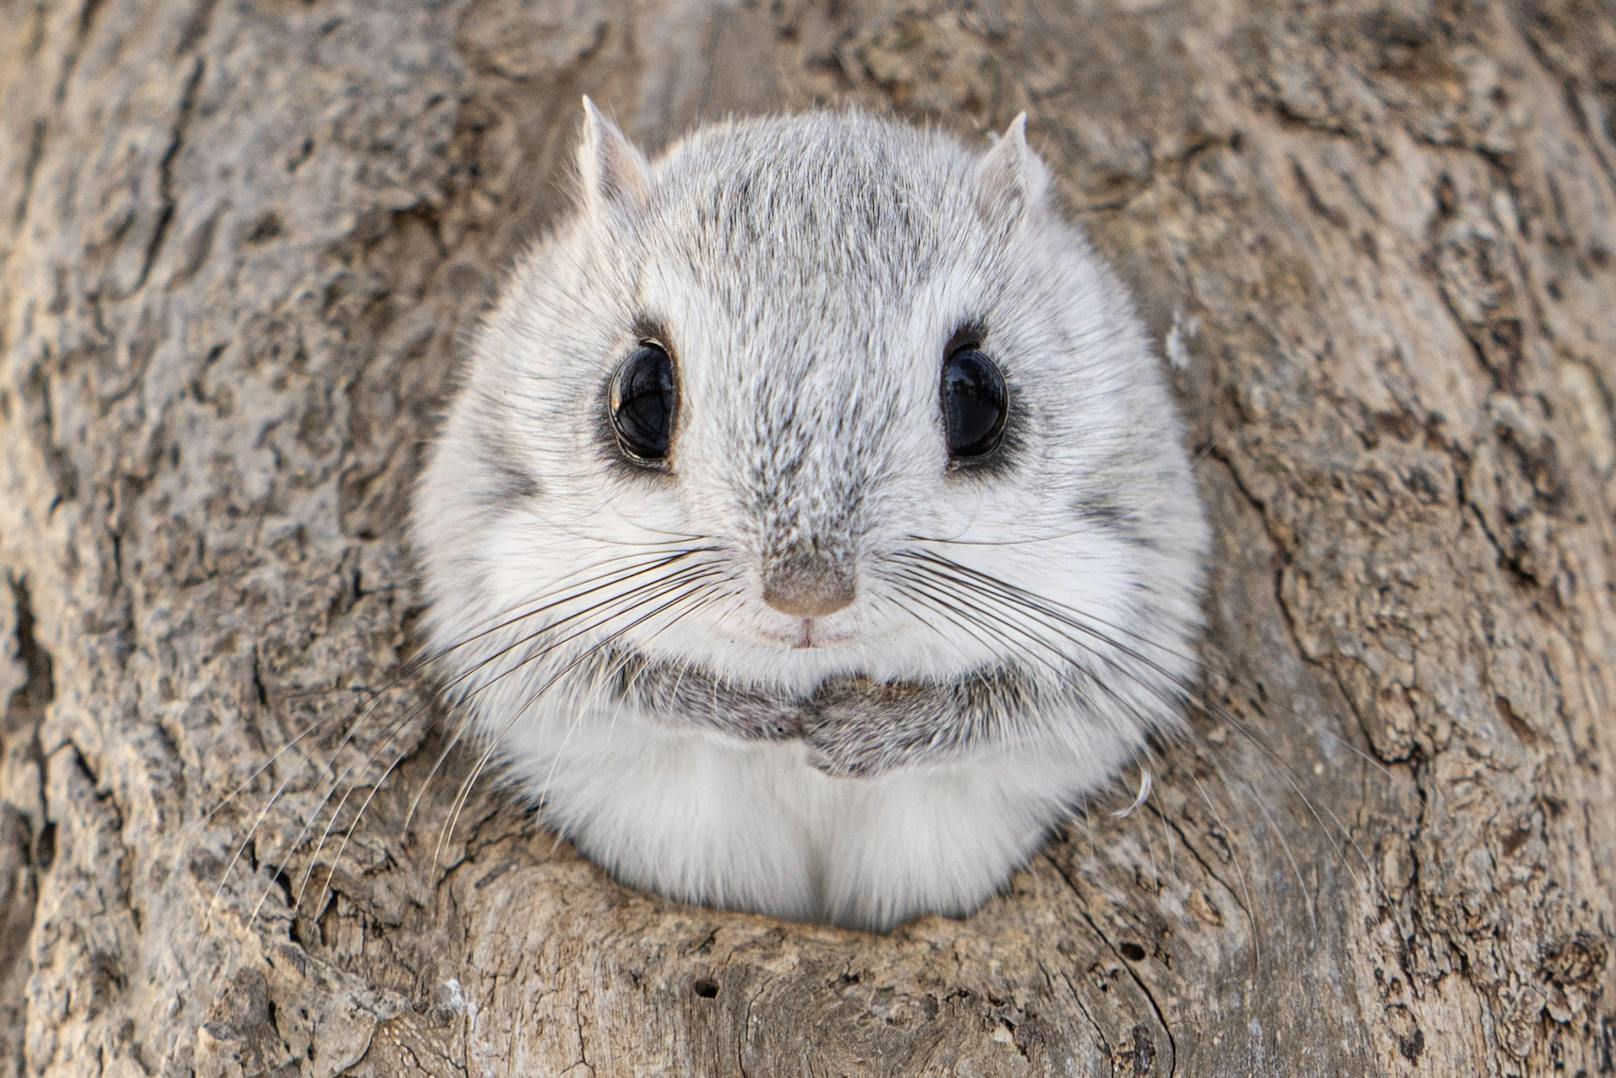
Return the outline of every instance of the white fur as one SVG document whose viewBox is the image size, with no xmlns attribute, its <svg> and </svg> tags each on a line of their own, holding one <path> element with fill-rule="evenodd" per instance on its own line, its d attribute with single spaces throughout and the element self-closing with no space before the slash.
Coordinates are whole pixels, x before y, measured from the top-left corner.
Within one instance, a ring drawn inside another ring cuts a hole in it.
<svg viewBox="0 0 1616 1078">
<path fill-rule="evenodd" d="M 430 648 L 448 647 L 595 574 L 631 565 L 677 533 L 699 533 L 720 549 L 699 556 L 725 590 L 675 606 L 622 633 L 634 649 L 766 694 L 803 698 L 831 677 L 947 683 L 1008 661 L 1053 684 L 1067 667 L 1105 679 L 1110 689 L 1044 713 L 1011 716 L 1001 733 L 954 755 L 858 779 L 816 772 L 802 743 L 732 738 L 608 700 L 597 667 L 566 665 L 631 619 L 555 621 L 644 581 L 636 577 L 465 644 L 444 661 L 444 678 L 513 786 L 590 855 L 626 882 L 692 901 L 877 928 L 926 912 L 967 913 L 993 892 L 1081 797 L 1112 777 L 1152 733 L 1174 726 L 1175 679 L 1192 677 L 1205 527 L 1159 366 L 1120 286 L 1046 201 L 1047 175 L 1016 127 L 983 156 L 949 138 L 856 114 L 818 114 L 707 127 L 649 165 L 592 109 L 584 143 L 585 208 L 524 257 L 475 341 L 467 374 L 418 489 L 412 529 L 424 572 Z M 936 406 L 942 344 L 963 319 L 987 324 L 991 354 L 1008 376 L 1023 438 L 1011 470 L 977 477 L 950 473 Z M 671 477 L 637 475 L 602 449 L 601 388 L 647 317 L 670 327 L 682 393 Z M 798 650 L 783 642 L 799 625 L 761 602 L 759 575 L 766 544 L 844 511 L 851 497 L 861 507 L 841 537 L 859 567 L 858 599 L 815 629 L 842 642 Z M 932 549 L 1108 626 L 1110 643 L 1009 610 L 994 632 L 971 632 L 902 598 L 887 574 L 897 549 Z M 753 496 L 762 476 L 789 476 L 790 495 L 759 507 Z M 547 624 L 547 632 L 473 672 L 473 664 Z"/>
</svg>

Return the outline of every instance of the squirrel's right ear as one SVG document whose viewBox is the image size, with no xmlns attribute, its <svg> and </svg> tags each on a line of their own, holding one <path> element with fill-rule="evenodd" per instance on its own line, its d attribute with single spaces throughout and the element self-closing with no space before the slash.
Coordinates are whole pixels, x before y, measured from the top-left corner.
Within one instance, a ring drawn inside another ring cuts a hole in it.
<svg viewBox="0 0 1616 1078">
<path fill-rule="evenodd" d="M 1006 229 L 1016 229 L 1044 200 L 1049 184 L 1048 171 L 1041 159 L 1027 144 L 1025 133 L 1027 117 L 1023 111 L 1011 123 L 990 149 L 979 158 L 977 168 L 978 208 L 984 220 L 991 225 Z"/>
<path fill-rule="evenodd" d="M 584 116 L 577 160 L 585 209 L 594 216 L 615 205 L 638 207 L 648 202 L 651 188 L 649 165 L 644 157 L 615 124 L 605 117 L 586 94 L 582 100 Z"/>
</svg>

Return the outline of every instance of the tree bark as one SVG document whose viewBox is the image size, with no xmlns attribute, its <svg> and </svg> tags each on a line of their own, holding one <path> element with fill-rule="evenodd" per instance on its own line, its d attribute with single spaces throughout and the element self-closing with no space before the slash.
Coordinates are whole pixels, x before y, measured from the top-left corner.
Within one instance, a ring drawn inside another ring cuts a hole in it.
<svg viewBox="0 0 1616 1078">
<path fill-rule="evenodd" d="M 0 958 L 0 1059 L 9 1073 L 590 1073 L 1577 1074 L 1615 1069 L 1616 701 L 1616 6 L 1607 0 L 1343 4 L 1013 0 L 958 9 L 938 3 L 438 0 L 411 5 L 345 0 L 0 0 Z M 472 758 L 452 753 L 406 828 L 409 806 L 445 745 L 423 679 L 407 678 L 356 724 L 347 718 L 408 656 L 416 604 L 400 522 L 434 415 L 450 390 L 461 338 L 521 245 L 566 209 L 566 168 L 585 91 L 651 148 L 715 116 L 846 100 L 969 133 L 998 129 L 1023 108 L 1069 208 L 1141 293 L 1189 416 L 1220 540 L 1209 598 L 1212 712 L 1150 760 L 1155 792 L 1129 816 L 1126 784 L 1101 797 L 974 918 L 922 920 L 884 938 L 682 906 L 616 886 L 493 790 L 478 787 L 439 857 L 434 850 Z M 362 785 L 318 856 L 328 759 L 370 784 L 402 753 L 342 852 L 334 849 L 371 787 Z M 329 719 L 217 813 L 212 810 L 303 728 Z"/>
</svg>

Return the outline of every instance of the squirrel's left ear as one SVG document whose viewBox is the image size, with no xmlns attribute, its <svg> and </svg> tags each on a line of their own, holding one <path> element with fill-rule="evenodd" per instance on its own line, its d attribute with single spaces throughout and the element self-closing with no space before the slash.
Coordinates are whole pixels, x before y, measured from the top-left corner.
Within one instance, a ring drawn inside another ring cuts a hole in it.
<svg viewBox="0 0 1616 1078">
<path fill-rule="evenodd" d="M 638 208 L 648 201 L 651 189 L 650 168 L 645 158 L 616 125 L 600 112 L 587 95 L 581 100 L 585 116 L 577 156 L 577 163 L 584 204 L 590 215 L 598 215 L 614 204 Z"/>
<path fill-rule="evenodd" d="M 1004 228 L 1013 228 L 1044 200 L 1049 182 L 1048 170 L 1036 153 L 1028 146 L 1025 135 L 1027 116 L 1023 111 L 1011 123 L 1006 131 L 979 160 L 977 170 L 978 207 L 988 224 Z"/>
</svg>

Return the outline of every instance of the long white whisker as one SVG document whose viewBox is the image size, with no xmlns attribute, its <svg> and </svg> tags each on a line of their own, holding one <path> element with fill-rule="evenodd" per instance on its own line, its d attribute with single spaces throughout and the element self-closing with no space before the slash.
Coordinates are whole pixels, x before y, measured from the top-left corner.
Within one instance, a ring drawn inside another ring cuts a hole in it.
<svg viewBox="0 0 1616 1078">
<path fill-rule="evenodd" d="M 369 692 L 360 713 L 350 717 L 350 728 L 362 723 L 384 694 L 421 669 L 484 636 L 542 611 L 557 603 L 569 601 L 578 596 L 568 596 L 511 618 L 512 614 L 523 605 L 542 600 L 524 600 L 478 624 L 507 618 L 511 620 L 473 634 L 430 655 L 418 656 L 408 661 L 403 668 L 380 687 Z M 290 739 L 275 753 L 266 760 L 245 780 L 229 792 L 205 814 L 204 820 L 210 819 L 249 788 L 286 753 L 339 716 L 341 712 L 330 714 L 310 724 Z M 643 552 L 601 560 L 583 569 L 629 558 L 645 558 Z M 569 586 L 580 586 L 623 571 L 615 570 L 580 581 L 573 581 Z M 685 550 L 685 554 L 698 552 Z"/>
<path fill-rule="evenodd" d="M 1148 658 L 1081 622 L 1048 607 L 1035 595 L 986 575 L 928 555 L 926 560 L 935 560 L 966 571 L 976 580 L 951 576 L 954 583 L 982 594 L 995 594 L 1005 601 L 1013 602 L 1049 621 L 1065 624 L 1141 663 L 1171 683 L 1179 692 L 1244 736 L 1267 757 L 1314 817 L 1345 864 L 1344 854 L 1314 802 L 1305 793 L 1289 768 L 1230 712 L 1201 694 L 1197 694 L 1188 680 L 1167 670 Z M 1089 652 L 1128 678 L 1147 693 L 1160 697 L 1161 690 L 1098 649 L 1088 647 Z M 1373 867 L 1348 830 L 1331 811 L 1331 819 L 1366 867 L 1373 871 Z M 1362 880 L 1348 865 L 1346 870 L 1360 886 Z M 1066 639 L 1079 643 L 1075 638 L 1056 629 Z M 1074 615 L 1083 616 L 1081 611 L 1071 610 Z"/>
<path fill-rule="evenodd" d="M 523 655 L 507 669 L 465 694 L 460 701 L 462 706 L 473 697 L 556 648 L 609 622 L 618 612 L 609 612 L 600 619 L 574 631 L 560 640 L 547 642 L 543 647 Z M 404 823 L 407 829 L 430 783 L 470 725 L 470 714 L 458 726 L 455 734 L 438 756 L 431 770 L 412 801 Z M 371 788 L 356 814 L 353 823 L 347 828 L 332 863 L 339 864 L 347 846 L 371 802 L 385 783 L 386 779 L 406 756 L 400 754 Z M 590 607 L 551 624 L 550 629 L 580 614 L 631 599 L 645 591 L 665 586 L 666 579 L 650 581 L 637 585 L 626 592 L 594 604 Z M 680 579 L 701 568 L 697 566 L 676 570 L 668 576 Z M 508 647 L 478 664 L 479 669 L 512 649 Z M 517 643 L 530 642 L 547 630 L 541 630 Z M 318 906 L 323 907 L 326 900 L 323 892 Z M 328 823 L 327 834 L 336 817 L 333 813 L 332 822 Z M 331 881 L 328 876 L 326 887 L 328 892 Z M 641 601 L 654 601 L 654 596 Z M 434 866 L 439 861 L 435 852 Z"/>
<path fill-rule="evenodd" d="M 341 785 L 343 780 L 358 767 L 359 763 L 351 764 L 339 774 L 334 773 L 334 761 L 343 754 L 354 739 L 360 727 L 379 704 L 384 693 L 390 688 L 399 684 L 408 673 L 455 650 L 487 635 L 490 630 L 486 630 L 463 639 L 416 663 L 392 679 L 389 684 L 376 691 L 358 716 L 351 720 L 346 736 L 331 756 L 333 773 L 332 779 L 325 793 L 308 817 L 302 828 L 282 859 L 277 875 L 283 875 L 291 858 L 307 833 L 321 814 L 332 796 Z M 496 628 L 515 624 L 544 610 L 590 595 L 604 587 L 608 587 L 630 580 L 644 572 L 676 562 L 687 556 L 692 552 L 681 552 L 669 557 L 647 559 L 642 555 L 635 555 L 643 561 L 649 561 L 649 564 L 638 564 L 625 570 L 618 570 L 598 575 L 585 581 L 576 583 L 580 586 L 593 580 L 607 579 L 606 583 L 574 591 L 570 594 L 549 602 L 544 602 L 538 607 L 508 620 Z M 314 866 L 317 862 L 319 853 L 328 837 L 333 824 L 352 791 L 351 787 L 343 796 L 322 834 L 321 842 L 303 876 L 294 901 L 299 903 L 305 887 Z M 430 700 L 427 705 L 415 709 L 390 727 L 392 731 L 377 750 L 367 758 L 366 764 L 372 763 L 387 746 L 391 744 L 410 719 L 430 705 Z M 302 741 L 304 737 L 316 730 L 336 716 L 331 715 L 312 724 L 294 738 L 255 773 L 255 777 L 293 746 Z M 452 685 L 474 673 L 490 660 L 485 659 L 473 665 L 450 683 Z M 270 809 L 286 788 L 291 775 L 265 807 L 265 814 Z M 252 920 L 255 920 L 270 892 L 268 887 L 255 908 Z M 226 875 L 236 862 L 245 846 L 245 842 L 226 871 Z M 389 767 L 388 774 L 399 761 L 395 760 L 394 764 Z M 265 815 L 261 813 L 259 819 L 260 824 Z M 218 808 L 228 802 L 228 797 Z M 495 615 L 496 619 L 506 615 Z M 247 787 L 243 785 L 237 792 Z M 247 786 L 254 780 L 249 779 Z M 372 795 L 376 792 L 373 786 Z M 221 890 L 224 883 L 221 879 Z M 254 825 L 255 832 L 258 824 Z"/>
<path fill-rule="evenodd" d="M 488 747 L 480 757 L 452 804 L 449 820 L 440 835 L 434 854 L 434 869 L 441 861 L 442 849 L 468 797 L 471 787 L 508 732 L 541 695 L 598 650 L 667 608 L 672 603 L 665 603 L 598 641 L 564 666 L 543 684 L 514 712 L 498 736 L 490 739 Z M 630 610 L 614 613 L 613 617 L 620 617 L 646 602 L 656 601 L 665 591 L 643 600 Z M 691 577 L 670 585 L 668 590 L 676 590 L 700 577 Z M 676 596 L 672 602 L 681 602 L 684 596 Z M 717 569 L 697 570 L 715 574 Z"/>
<path fill-rule="evenodd" d="M 1325 825 L 1325 820 L 1314 800 L 1302 792 L 1301 785 L 1281 761 L 1250 732 L 1228 711 L 1194 692 L 1188 681 L 1161 666 L 1145 656 L 1085 624 L 1052 609 L 1037 596 L 1000 580 L 943 558 L 927 555 L 917 560 L 934 562 L 971 575 L 967 577 L 951 574 L 947 578 L 960 587 L 969 588 L 980 595 L 997 595 L 1003 601 L 1017 604 L 1030 613 L 1035 613 L 1048 621 L 1062 622 L 1108 646 L 1115 648 L 1126 656 L 1137 661 L 1171 682 L 1183 694 L 1224 721 L 1249 740 L 1275 764 L 1282 779 L 1288 784 L 1317 822 L 1348 872 L 1357 886 L 1362 887 L 1362 879 L 1346 862 L 1345 853 L 1329 827 Z M 1085 650 L 1129 679 L 1136 685 L 1152 695 L 1160 696 L 1160 690 L 1114 659 L 1091 646 L 1086 646 Z M 1335 826 L 1367 868 L 1374 872 L 1373 866 L 1344 824 L 1332 813 L 1328 813 Z M 1061 635 L 1074 643 L 1079 643 L 1077 639 L 1055 629 Z M 1080 618 L 1084 614 L 1072 608 L 1065 608 Z M 1066 606 L 1051 601 L 1054 606 Z M 1095 684 L 1102 685 L 1102 681 Z"/>
<path fill-rule="evenodd" d="M 625 655 L 611 663 L 611 667 L 598 672 L 594 683 L 578 706 L 574 717 L 555 752 L 538 796 L 538 803 L 546 803 L 556 769 L 587 709 L 610 678 L 621 672 L 632 657 Z M 696 595 L 707 595 L 704 600 L 680 612 L 666 624 L 647 634 L 641 644 L 647 643 L 685 618 L 711 604 L 713 598 L 710 591 L 717 587 L 710 582 L 696 585 L 679 599 L 686 600 Z M 559 845 L 562 835 L 558 827 L 552 850 Z"/>
</svg>

